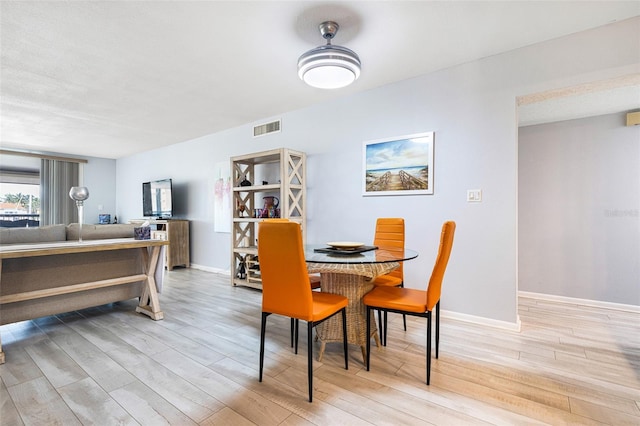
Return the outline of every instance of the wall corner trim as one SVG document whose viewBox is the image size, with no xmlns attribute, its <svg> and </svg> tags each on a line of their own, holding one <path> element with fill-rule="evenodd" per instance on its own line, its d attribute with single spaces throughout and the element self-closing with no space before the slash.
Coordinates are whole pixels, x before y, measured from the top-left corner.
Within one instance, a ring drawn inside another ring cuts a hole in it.
<svg viewBox="0 0 640 426">
<path fill-rule="evenodd" d="M 230 270 L 228 269 L 224 270 L 226 269 L 217 268 L 191 263 L 190 268 L 199 270 L 207 272 L 225 275 L 230 276 Z"/>
<path fill-rule="evenodd" d="M 640 306 L 593 300 L 576 298 L 531 292 L 519 291 L 518 293 L 519 297 L 541 300 L 555 302 L 593 307 L 616 310 L 635 313 L 640 313 Z"/>
<path fill-rule="evenodd" d="M 520 332 L 521 328 L 521 324 L 519 315 L 515 323 L 471 315 L 450 311 L 442 310 L 441 314 L 443 318 L 451 319 L 453 320 L 471 323 L 494 328 L 517 332 Z"/>
</svg>

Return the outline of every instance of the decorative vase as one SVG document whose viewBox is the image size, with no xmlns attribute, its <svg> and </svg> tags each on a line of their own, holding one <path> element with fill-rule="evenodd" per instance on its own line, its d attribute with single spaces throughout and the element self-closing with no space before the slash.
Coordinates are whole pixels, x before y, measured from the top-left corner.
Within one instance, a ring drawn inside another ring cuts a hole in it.
<svg viewBox="0 0 640 426">
<path fill-rule="evenodd" d="M 69 194 L 70 198 L 75 201 L 78 211 L 79 233 L 78 232 L 79 239 L 79 243 L 83 242 L 82 241 L 82 235 L 83 213 L 83 202 L 89 198 L 89 191 L 87 187 L 71 187 Z"/>
</svg>

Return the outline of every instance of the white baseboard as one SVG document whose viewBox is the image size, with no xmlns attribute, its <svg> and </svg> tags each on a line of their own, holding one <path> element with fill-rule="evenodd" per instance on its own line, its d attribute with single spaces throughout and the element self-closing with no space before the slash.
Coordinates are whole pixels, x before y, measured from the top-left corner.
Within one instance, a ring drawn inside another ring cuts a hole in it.
<svg viewBox="0 0 640 426">
<path fill-rule="evenodd" d="M 517 318 L 517 322 L 515 323 L 498 320 L 466 314 L 450 311 L 441 310 L 441 317 L 444 318 L 476 324 L 506 330 L 519 332 L 521 328 L 521 322 L 519 316 Z"/>
<path fill-rule="evenodd" d="M 513 323 L 465 314 L 451 311 L 441 310 L 441 316 L 443 318 L 472 323 L 485 326 L 519 332 L 521 325 L 519 316 L 516 323 Z M 191 263 L 191 268 L 192 268 L 208 272 L 221 274 L 223 275 L 230 276 L 230 270 L 225 270 Z"/>
<path fill-rule="evenodd" d="M 215 273 L 229 276 L 230 274 L 230 270 L 226 269 L 228 270 L 218 268 L 214 268 L 206 266 L 195 264 L 192 263 L 190 266 L 191 268 L 201 270 L 207 272 Z"/>
<path fill-rule="evenodd" d="M 602 308 L 623 311 L 636 313 L 640 313 L 640 306 L 593 300 L 576 298 L 531 292 L 519 291 L 518 293 L 519 297 L 542 300 L 564 303 L 568 304 L 579 305 Z"/>
</svg>

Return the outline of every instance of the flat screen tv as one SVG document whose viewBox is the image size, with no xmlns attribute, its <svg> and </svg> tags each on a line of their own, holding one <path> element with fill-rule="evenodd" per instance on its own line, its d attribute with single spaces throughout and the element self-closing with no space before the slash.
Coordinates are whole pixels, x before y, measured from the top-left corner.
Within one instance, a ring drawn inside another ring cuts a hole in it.
<svg viewBox="0 0 640 426">
<path fill-rule="evenodd" d="M 143 203 L 143 217 L 170 218 L 173 216 L 172 198 L 172 179 L 164 179 L 142 183 Z"/>
</svg>

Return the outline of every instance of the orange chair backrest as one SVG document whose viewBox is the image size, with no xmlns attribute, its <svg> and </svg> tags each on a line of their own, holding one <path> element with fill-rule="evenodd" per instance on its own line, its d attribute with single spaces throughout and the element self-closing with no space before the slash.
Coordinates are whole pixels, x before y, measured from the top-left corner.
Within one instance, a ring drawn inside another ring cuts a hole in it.
<svg viewBox="0 0 640 426">
<path fill-rule="evenodd" d="M 258 253 L 263 290 L 262 307 L 263 311 L 305 320 L 312 320 L 313 313 L 312 306 L 313 302 L 310 283 L 305 260 L 300 225 L 294 222 L 280 221 L 267 221 L 260 223 L 258 231 Z"/>
<path fill-rule="evenodd" d="M 405 245 L 405 226 L 403 218 L 378 218 L 376 222 L 376 227 L 373 245 L 380 247 L 404 249 Z M 400 266 L 386 275 L 389 275 L 403 279 L 403 263 L 400 261 Z"/>
<path fill-rule="evenodd" d="M 432 310 L 440 299 L 442 283 L 444 275 L 449 259 L 452 247 L 456 224 L 454 221 L 448 221 L 443 224 L 442 228 L 439 248 L 437 257 L 427 289 L 427 299 L 426 303 L 428 311 Z"/>
</svg>

